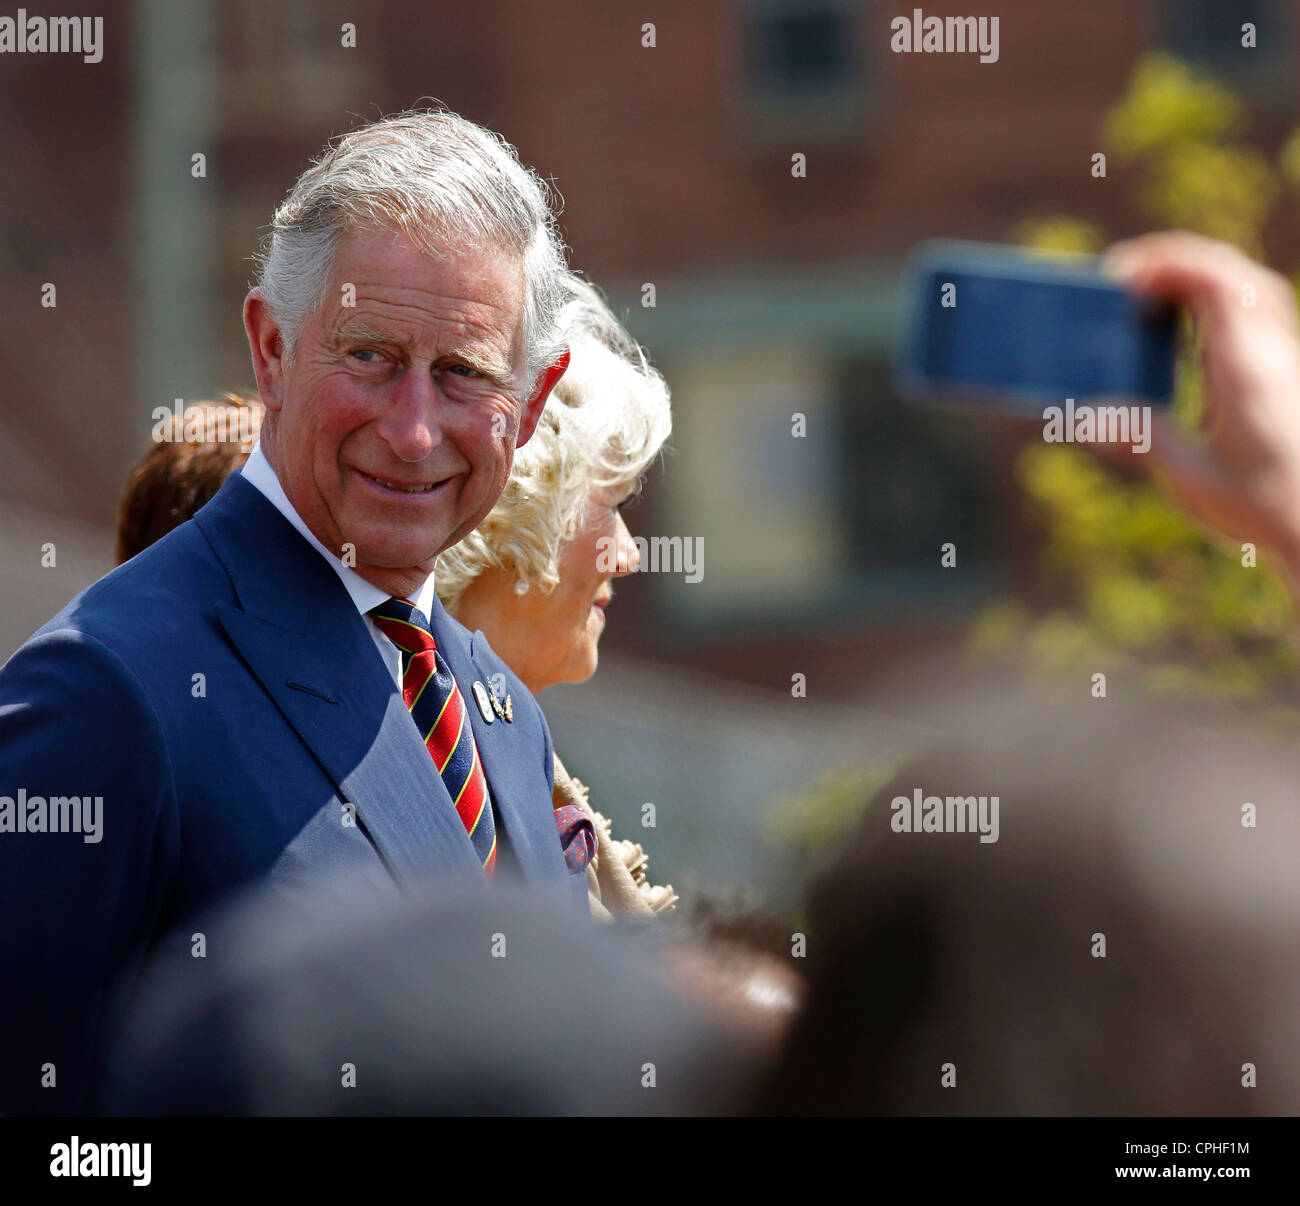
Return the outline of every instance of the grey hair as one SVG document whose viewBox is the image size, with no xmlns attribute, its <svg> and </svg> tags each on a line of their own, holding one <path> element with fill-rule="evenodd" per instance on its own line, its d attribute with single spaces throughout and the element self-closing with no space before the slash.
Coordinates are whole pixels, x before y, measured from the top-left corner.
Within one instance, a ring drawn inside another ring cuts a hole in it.
<svg viewBox="0 0 1300 1206">
<path fill-rule="evenodd" d="M 276 211 L 259 262 L 258 285 L 281 331 L 286 360 L 292 361 L 303 322 L 326 298 L 335 251 L 342 234 L 351 229 L 388 229 L 402 234 L 423 252 L 438 255 L 450 235 L 482 249 L 506 249 L 521 256 L 525 285 L 523 338 L 527 392 L 537 375 L 560 356 L 565 345 L 560 319 L 567 265 L 545 181 L 519 161 L 517 151 L 502 137 L 444 108 L 401 112 L 340 136 L 302 173 Z"/>
<path fill-rule="evenodd" d="M 658 455 L 671 430 L 670 393 L 664 379 L 591 285 L 570 273 L 565 282 L 567 299 L 561 319 L 571 350 L 571 364 L 551 394 L 532 439 L 516 452 L 510 476 L 495 507 L 476 529 L 438 558 L 434 585 L 453 615 L 462 593 L 485 569 L 498 568 L 512 575 L 517 594 L 535 587 L 545 593 L 559 585 L 559 560 L 565 545 L 575 537 L 593 488 L 614 487 L 639 478 Z"/>
</svg>

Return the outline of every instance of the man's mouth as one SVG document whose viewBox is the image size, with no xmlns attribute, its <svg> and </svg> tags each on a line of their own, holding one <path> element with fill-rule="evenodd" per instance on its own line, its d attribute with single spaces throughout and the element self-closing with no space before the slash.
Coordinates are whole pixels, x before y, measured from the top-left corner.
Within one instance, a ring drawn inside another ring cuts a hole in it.
<svg viewBox="0 0 1300 1206">
<path fill-rule="evenodd" d="M 357 470 L 360 475 L 371 483 L 375 484 L 389 490 L 410 494 L 427 494 L 443 483 L 441 481 L 431 482 L 403 482 L 367 474 L 363 471 Z"/>
</svg>

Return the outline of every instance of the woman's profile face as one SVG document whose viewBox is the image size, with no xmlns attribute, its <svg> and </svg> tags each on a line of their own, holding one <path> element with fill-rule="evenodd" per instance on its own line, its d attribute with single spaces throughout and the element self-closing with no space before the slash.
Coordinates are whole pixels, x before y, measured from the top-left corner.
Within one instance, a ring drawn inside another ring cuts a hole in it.
<svg viewBox="0 0 1300 1206">
<path fill-rule="evenodd" d="M 638 569 L 639 555 L 622 514 L 622 507 L 635 495 L 635 483 L 626 483 L 617 488 L 595 487 L 589 494 L 574 538 L 563 549 L 559 564 L 559 583 L 550 594 L 530 591 L 538 606 L 538 631 L 550 635 L 554 682 L 583 682 L 594 674 L 598 661 L 597 646 L 606 623 L 606 609 L 612 598 L 612 580 Z"/>
<path fill-rule="evenodd" d="M 636 482 L 629 481 L 614 487 L 595 487 L 589 492 L 574 536 L 562 549 L 558 567 L 559 582 L 549 594 L 533 588 L 523 595 L 514 594 L 512 576 L 493 570 L 480 575 L 466 590 L 456 610 L 457 617 L 471 629 L 482 628 L 494 649 L 534 693 L 557 683 L 580 683 L 590 678 L 598 666 L 598 643 L 606 623 L 605 610 L 612 597 L 612 580 L 637 570 L 640 557 L 620 510 L 636 493 Z"/>
</svg>

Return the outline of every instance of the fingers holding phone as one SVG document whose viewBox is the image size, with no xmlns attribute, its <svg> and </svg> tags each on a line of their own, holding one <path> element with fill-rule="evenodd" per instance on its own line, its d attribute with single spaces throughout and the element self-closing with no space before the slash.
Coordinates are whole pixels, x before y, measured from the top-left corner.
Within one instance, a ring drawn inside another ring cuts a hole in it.
<svg viewBox="0 0 1300 1206">
<path fill-rule="evenodd" d="M 1284 559 L 1294 578 L 1300 579 L 1300 332 L 1294 291 L 1287 280 L 1230 245 L 1186 232 L 1161 232 L 1118 243 L 1105 256 L 1106 269 L 1135 295 L 1178 302 L 1192 313 L 1201 347 L 1204 372 L 1204 409 L 1201 441 L 1164 426 L 1153 441 L 1153 464 L 1161 470 L 1174 494 L 1198 517 L 1232 537 L 1271 548 Z"/>
</svg>

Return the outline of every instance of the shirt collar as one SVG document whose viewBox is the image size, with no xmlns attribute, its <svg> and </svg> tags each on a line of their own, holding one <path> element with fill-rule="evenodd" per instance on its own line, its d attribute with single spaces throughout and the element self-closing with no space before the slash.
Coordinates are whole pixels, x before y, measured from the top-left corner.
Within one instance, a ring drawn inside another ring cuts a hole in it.
<svg viewBox="0 0 1300 1206">
<path fill-rule="evenodd" d="M 273 468 L 263 453 L 259 440 L 241 471 L 246 480 L 263 494 L 337 573 L 358 611 L 364 615 L 390 597 L 328 550 L 309 529 L 287 496 Z M 409 599 L 428 619 L 435 591 L 435 575 L 431 572 L 426 580 Z"/>
</svg>

